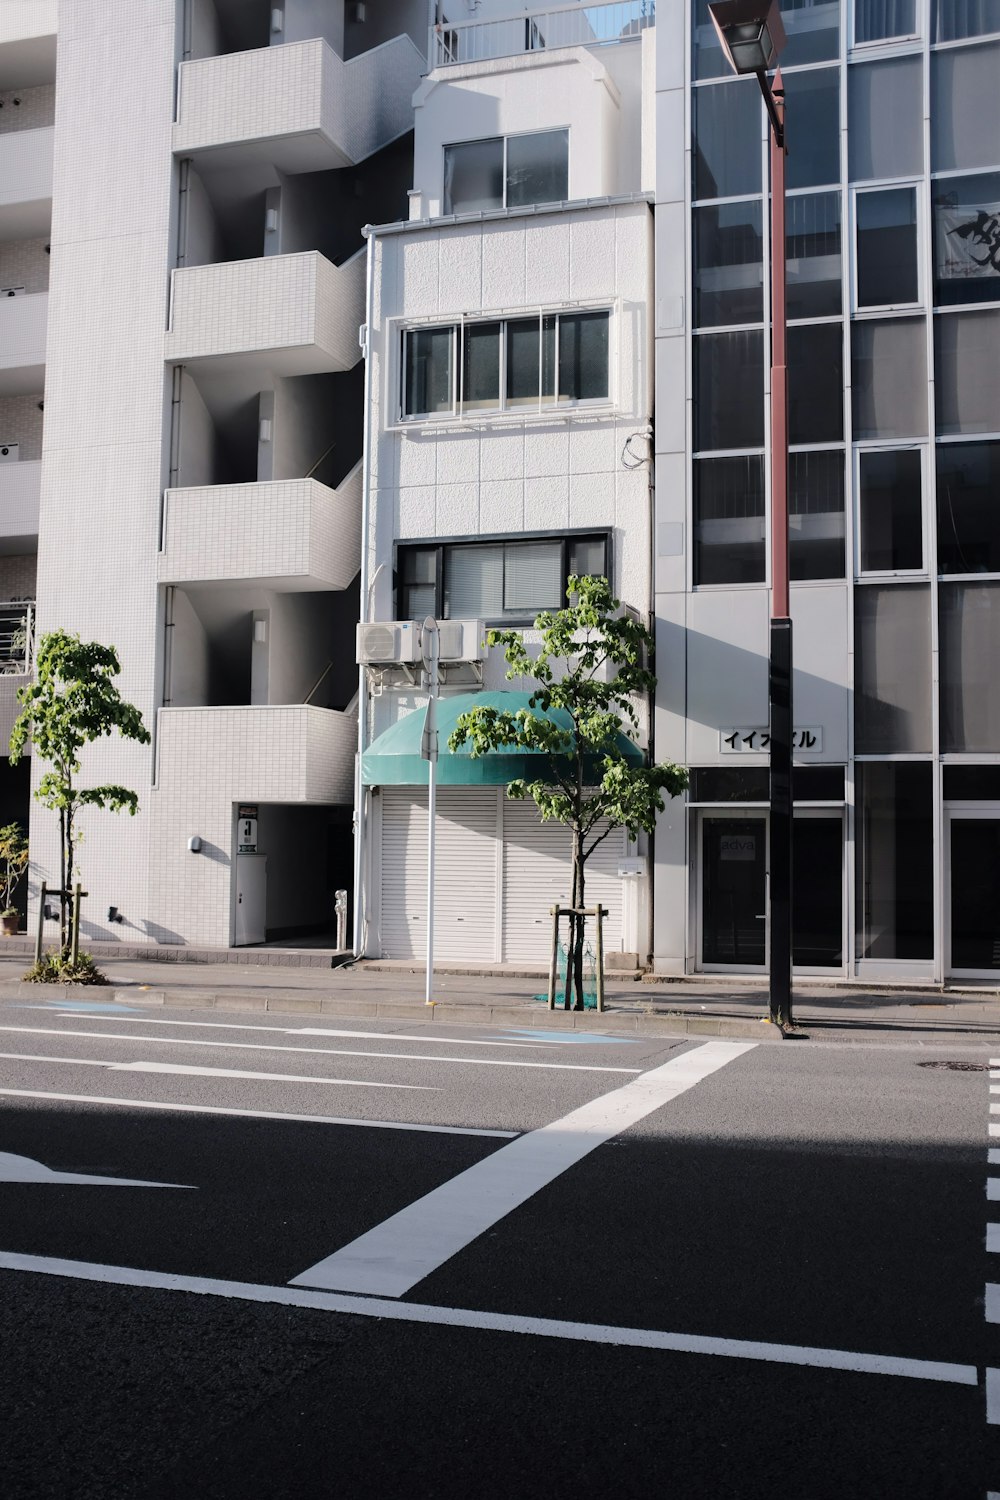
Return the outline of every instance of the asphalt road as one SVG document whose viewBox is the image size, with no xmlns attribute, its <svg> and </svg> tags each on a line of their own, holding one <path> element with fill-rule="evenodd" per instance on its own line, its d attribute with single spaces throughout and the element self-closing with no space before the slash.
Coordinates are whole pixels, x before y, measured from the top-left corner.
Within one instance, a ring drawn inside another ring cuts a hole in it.
<svg viewBox="0 0 1000 1500">
<path fill-rule="evenodd" d="M 999 1401 L 987 1398 L 987 1370 L 1000 1365 L 1000 1335 L 986 1315 L 986 1287 L 1000 1268 L 987 1248 L 990 1102 L 989 1047 L 717 1042 L 302 1017 L 132 1008 L 96 999 L 93 1010 L 45 1002 L 0 1004 L 0 1493 L 8 1500 L 39 1496 L 238 1500 L 275 1497 L 599 1496 L 978 1497 L 1000 1492 Z"/>
</svg>

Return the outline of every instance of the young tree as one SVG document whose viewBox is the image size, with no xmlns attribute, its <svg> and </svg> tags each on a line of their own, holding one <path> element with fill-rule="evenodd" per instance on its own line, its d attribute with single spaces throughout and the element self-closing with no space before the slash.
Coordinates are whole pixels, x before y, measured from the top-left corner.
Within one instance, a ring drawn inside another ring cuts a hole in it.
<svg viewBox="0 0 1000 1500">
<path fill-rule="evenodd" d="M 473 757 L 510 747 L 541 753 L 540 775 L 536 780 L 515 779 L 505 789 L 512 799 L 533 799 L 544 821 L 559 821 L 572 832 L 572 906 L 575 914 L 584 907 L 586 861 L 613 828 L 625 827 L 631 838 L 653 831 L 657 812 L 663 809 L 663 792 L 675 797 L 687 787 L 687 771 L 673 764 L 644 765 L 635 750 L 627 752 L 638 731 L 637 700 L 652 691 L 656 679 L 644 663 L 653 638 L 643 625 L 622 612 L 605 578 L 585 576 L 568 579 L 568 608 L 540 613 L 534 623 L 543 640 L 537 658 L 528 650 L 520 630 L 490 630 L 487 643 L 504 647 L 508 679 L 531 678 L 538 684 L 526 708 L 515 711 L 479 706 L 462 715 L 448 743 L 453 751 L 468 743 Z M 583 1009 L 584 917 L 573 915 L 565 1006 L 569 1008 L 570 975 L 575 993 L 575 1009 Z"/>
<path fill-rule="evenodd" d="M 14 725 L 10 740 L 10 761 L 16 764 L 30 738 L 34 754 L 51 766 L 40 779 L 35 798 L 60 816 L 61 950 L 65 953 L 69 946 L 67 894 L 75 876 L 76 817 L 80 807 L 93 806 L 135 814 L 138 807 L 137 793 L 115 784 L 84 788 L 75 783 L 80 770 L 80 752 L 84 746 L 113 732 L 143 744 L 151 741 L 139 710 L 123 699 L 113 680 L 122 671 L 115 648 L 95 642 L 81 642 L 80 637 L 57 629 L 42 636 L 36 649 L 35 680 L 17 691 L 22 710 Z"/>
<path fill-rule="evenodd" d="M 28 842 L 19 823 L 14 822 L 0 828 L 0 917 L 13 917 L 18 913 L 14 902 L 14 894 L 28 865 L 29 853 Z"/>
</svg>

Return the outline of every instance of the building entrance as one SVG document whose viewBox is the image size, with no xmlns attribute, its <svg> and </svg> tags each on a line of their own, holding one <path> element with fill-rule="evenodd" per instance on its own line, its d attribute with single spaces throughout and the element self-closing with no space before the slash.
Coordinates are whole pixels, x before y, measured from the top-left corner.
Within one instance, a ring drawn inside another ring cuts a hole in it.
<svg viewBox="0 0 1000 1500">
<path fill-rule="evenodd" d="M 990 974 L 1000 969 L 1000 806 L 987 815 L 985 810 L 949 810 L 950 924 L 950 972 L 971 975 Z"/>
</svg>

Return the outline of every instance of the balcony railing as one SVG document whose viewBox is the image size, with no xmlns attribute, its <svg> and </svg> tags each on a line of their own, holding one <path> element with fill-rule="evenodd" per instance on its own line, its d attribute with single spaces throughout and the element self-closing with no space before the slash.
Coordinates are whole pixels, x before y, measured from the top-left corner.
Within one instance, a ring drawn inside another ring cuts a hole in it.
<svg viewBox="0 0 1000 1500">
<path fill-rule="evenodd" d="M 448 22 L 435 26 L 431 32 L 430 61 L 431 67 L 477 62 L 489 59 L 569 46 L 588 46 L 617 42 L 636 37 L 645 29 L 655 24 L 655 0 L 613 0 L 609 3 L 582 6 L 575 4 L 541 10 L 527 9 L 519 14 L 488 21 Z"/>
<path fill-rule="evenodd" d="M 30 601 L 0 602 L 0 675 L 26 675 L 31 669 L 34 645 L 34 604 Z"/>
</svg>

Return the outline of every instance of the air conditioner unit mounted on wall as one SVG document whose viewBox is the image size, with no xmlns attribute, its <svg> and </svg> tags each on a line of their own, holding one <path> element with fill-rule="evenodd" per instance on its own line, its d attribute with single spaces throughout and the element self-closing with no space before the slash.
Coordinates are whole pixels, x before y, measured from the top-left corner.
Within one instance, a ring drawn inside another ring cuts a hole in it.
<svg viewBox="0 0 1000 1500">
<path fill-rule="evenodd" d="M 413 621 L 364 622 L 357 626 L 357 643 L 356 658 L 359 665 L 384 666 L 402 664 L 419 664 L 421 660 L 419 625 Z"/>
<path fill-rule="evenodd" d="M 442 621 L 439 627 L 439 659 L 442 664 L 465 662 L 477 662 L 483 659 L 484 626 L 481 620 L 462 619 Z"/>
</svg>

